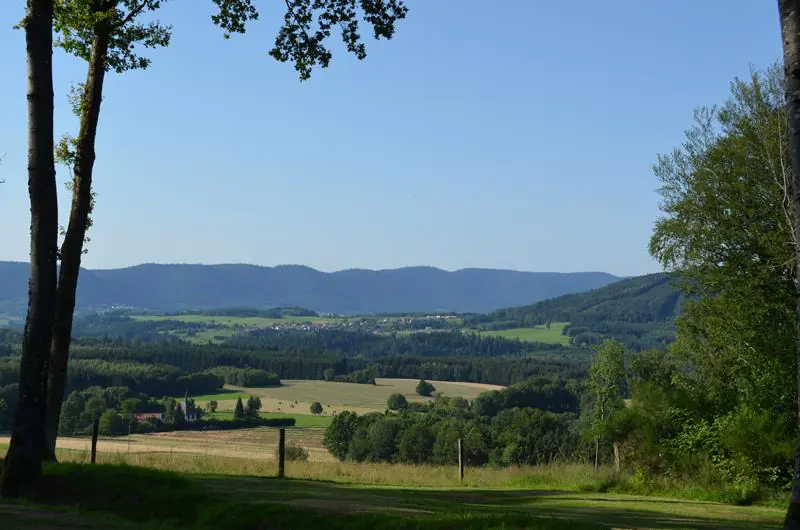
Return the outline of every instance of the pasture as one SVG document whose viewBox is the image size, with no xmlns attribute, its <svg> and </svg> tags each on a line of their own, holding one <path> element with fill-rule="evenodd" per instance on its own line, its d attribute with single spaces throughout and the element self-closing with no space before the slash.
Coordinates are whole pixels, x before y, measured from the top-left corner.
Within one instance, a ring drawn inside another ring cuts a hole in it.
<svg viewBox="0 0 800 530">
<path fill-rule="evenodd" d="M 317 380 L 285 380 L 280 387 L 248 388 L 226 385 L 227 393 L 194 397 L 198 405 L 205 407 L 209 400 L 216 400 L 218 404 L 218 411 L 229 411 L 234 409 L 237 398 L 245 399 L 250 395 L 257 395 L 262 400 L 262 412 L 279 412 L 291 415 L 300 414 L 308 414 L 310 406 L 314 401 L 319 401 L 323 406 L 323 415 L 330 415 L 350 409 L 360 414 L 385 410 L 388 397 L 396 392 L 402 394 L 410 401 L 422 402 L 434 399 L 420 396 L 416 392 L 417 379 L 390 379 L 378 378 L 375 385 L 321 381 Z M 503 388 L 499 386 L 473 383 L 430 381 L 436 387 L 436 393 L 450 397 L 461 397 L 473 399 L 482 392 Z"/>
<path fill-rule="evenodd" d="M 569 324 L 565 322 L 553 322 L 549 329 L 544 325 L 531 327 L 492 331 L 480 331 L 481 335 L 500 337 L 510 339 L 517 339 L 521 341 L 560 344 L 566 346 L 570 344 L 569 337 L 562 334 L 563 329 Z"/>
</svg>

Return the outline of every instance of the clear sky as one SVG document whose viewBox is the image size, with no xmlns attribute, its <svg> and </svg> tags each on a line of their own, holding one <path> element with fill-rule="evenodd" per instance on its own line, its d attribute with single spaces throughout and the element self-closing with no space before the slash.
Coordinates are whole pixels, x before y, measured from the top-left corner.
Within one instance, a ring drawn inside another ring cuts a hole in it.
<svg viewBox="0 0 800 530">
<path fill-rule="evenodd" d="M 150 70 L 108 76 L 97 145 L 95 223 L 85 267 L 110 268 L 145 262 L 303 264 L 324 270 L 432 265 L 447 269 L 485 267 L 537 271 L 604 271 L 626 276 L 659 270 L 646 248 L 658 208 L 657 182 L 650 169 L 657 156 L 679 144 L 696 106 L 724 101 L 730 80 L 781 58 L 777 3 L 763 0 L 580 1 L 546 0 L 407 0 L 410 12 L 391 42 L 368 40 L 368 59 L 360 63 L 335 46 L 332 65 L 301 84 L 291 65 L 277 63 L 266 55 L 282 17 L 278 2 L 257 2 L 270 6 L 246 36 L 224 41 L 210 20 L 211 0 L 170 0 L 158 18 L 174 26 L 172 46 L 154 53 Z M 6 153 L 0 176 L 0 260 L 27 260 L 29 211 L 26 187 L 26 83 L 24 34 L 11 28 L 23 16 L 23 0 L 0 1 L 0 153 Z M 66 97 L 71 83 L 83 80 L 86 65 L 56 53 L 56 136 L 75 130 Z M 69 199 L 64 188 L 61 215 L 64 219 Z M 68 171 L 59 167 L 59 183 L 68 180 Z"/>
</svg>

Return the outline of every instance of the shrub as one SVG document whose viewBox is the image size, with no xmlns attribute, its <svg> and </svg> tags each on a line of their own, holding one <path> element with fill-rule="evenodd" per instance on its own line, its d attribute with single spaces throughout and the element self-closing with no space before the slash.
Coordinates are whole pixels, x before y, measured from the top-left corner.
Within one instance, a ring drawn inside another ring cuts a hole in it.
<svg viewBox="0 0 800 530">
<path fill-rule="evenodd" d="M 310 412 L 315 415 L 322 414 L 323 410 L 322 404 L 316 401 L 311 404 L 310 408 Z"/>
<path fill-rule="evenodd" d="M 309 453 L 307 449 L 294 443 L 295 442 L 291 442 L 286 445 L 285 450 L 285 460 L 291 462 L 304 462 L 308 461 L 309 457 Z M 276 447 L 276 459 L 277 457 L 277 449 Z"/>
<path fill-rule="evenodd" d="M 430 383 L 423 379 L 424 380 L 420 380 L 416 387 L 416 391 L 420 396 L 429 397 L 432 395 L 436 388 Z"/>
<path fill-rule="evenodd" d="M 408 407 L 408 403 L 405 397 L 402 394 L 396 393 L 391 395 L 390 395 L 387 401 L 387 405 L 390 410 L 398 411 L 404 409 Z"/>
</svg>

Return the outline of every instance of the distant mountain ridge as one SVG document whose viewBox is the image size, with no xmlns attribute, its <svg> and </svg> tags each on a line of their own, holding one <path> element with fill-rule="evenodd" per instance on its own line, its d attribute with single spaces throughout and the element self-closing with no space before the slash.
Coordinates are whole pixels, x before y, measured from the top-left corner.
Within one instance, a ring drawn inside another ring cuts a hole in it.
<svg viewBox="0 0 800 530">
<path fill-rule="evenodd" d="M 203 265 L 181 264 L 143 264 L 120 269 L 82 270 L 78 292 L 78 310 L 84 310 L 105 306 L 128 306 L 155 311 L 168 311 L 233 307 L 265 308 L 281 306 L 297 306 L 324 312 L 347 314 L 390 312 L 430 312 L 434 311 L 487 312 L 506 307 L 523 305 L 572 293 L 587 291 L 618 281 L 619 277 L 600 272 L 562 273 L 525 272 L 489 269 L 463 269 L 451 272 L 432 267 L 413 267 L 385 270 L 350 269 L 329 273 L 298 265 L 267 267 L 239 264 Z M 27 299 L 28 264 L 20 262 L 0 262 L 0 307 L 24 307 Z"/>
</svg>

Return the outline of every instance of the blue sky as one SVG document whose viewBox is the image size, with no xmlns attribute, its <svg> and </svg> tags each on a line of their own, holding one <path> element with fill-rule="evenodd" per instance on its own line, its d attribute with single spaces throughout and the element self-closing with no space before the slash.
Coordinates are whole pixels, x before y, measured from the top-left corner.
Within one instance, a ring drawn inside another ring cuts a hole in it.
<svg viewBox="0 0 800 530">
<path fill-rule="evenodd" d="M 150 70 L 108 76 L 97 145 L 95 222 L 85 266 L 92 268 L 120 267 L 144 262 L 302 264 L 325 270 L 432 265 L 447 269 L 485 267 L 537 271 L 604 271 L 628 276 L 660 269 L 646 251 L 658 207 L 657 182 L 650 169 L 657 156 L 679 144 L 696 106 L 724 101 L 730 80 L 780 59 L 780 42 L 776 3 L 761 0 L 577 1 L 407 0 L 410 12 L 391 42 L 368 41 L 368 59 L 361 63 L 335 46 L 332 65 L 301 84 L 291 65 L 277 63 L 266 55 L 282 17 L 275 2 L 246 35 L 226 41 L 208 19 L 213 7 L 209 0 L 170 0 L 158 17 L 174 27 L 172 47 L 152 53 Z M 26 134 L 24 34 L 10 28 L 23 16 L 23 0 L 0 2 L 0 48 L 3 83 L 0 87 L 0 153 L 7 153 L 0 172 L 0 260 L 27 260 L 29 215 L 25 174 Z M 83 80 L 85 65 L 57 51 L 54 61 L 56 76 L 56 136 L 75 130 L 66 97 L 71 83 Z M 64 189 L 61 212 L 64 219 L 69 199 Z M 59 168 L 59 182 L 68 180 L 66 168 Z"/>
</svg>

